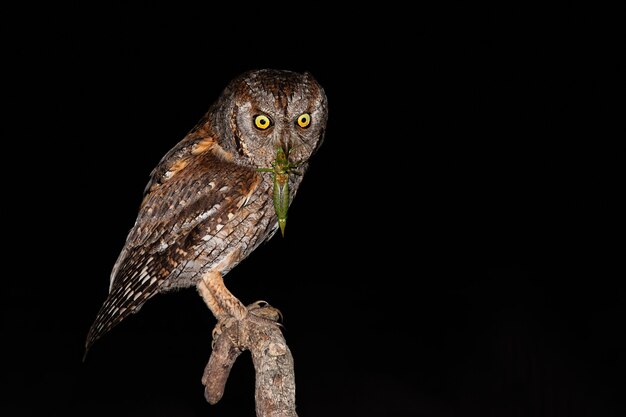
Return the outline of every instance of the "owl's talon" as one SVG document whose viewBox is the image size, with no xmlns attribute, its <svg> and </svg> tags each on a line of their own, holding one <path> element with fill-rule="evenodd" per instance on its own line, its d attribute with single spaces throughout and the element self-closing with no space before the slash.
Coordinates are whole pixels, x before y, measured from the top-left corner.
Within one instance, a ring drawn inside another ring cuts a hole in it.
<svg viewBox="0 0 626 417">
<path fill-rule="evenodd" d="M 271 306 L 267 301 L 259 300 L 253 303 L 252 303 L 245 307 L 250 314 L 241 319 L 238 319 L 232 316 L 228 316 L 219 320 L 212 331 L 212 339 L 211 348 L 214 349 L 216 341 L 224 331 L 227 328 L 234 324 L 235 322 L 239 323 L 249 319 L 250 315 L 263 320 L 268 320 L 282 327 L 281 321 L 283 321 L 283 316 L 280 310 Z"/>
<path fill-rule="evenodd" d="M 226 328 L 233 323 L 236 319 L 233 317 L 228 317 L 226 318 L 218 321 L 218 322 L 215 326 L 212 331 L 212 337 L 211 348 L 213 349 L 215 348 L 215 344 L 220 335 L 222 334 L 225 328 Z"/>
<path fill-rule="evenodd" d="M 280 310 L 272 306 L 267 302 L 263 300 L 259 300 L 247 306 L 248 312 L 254 316 L 269 320 L 277 323 L 283 321 L 283 316 Z"/>
<path fill-rule="evenodd" d="M 270 306 L 268 302 L 264 300 L 258 300 L 252 303 L 245 307 L 249 310 L 249 311 L 254 309 L 263 308 L 267 306 Z"/>
</svg>

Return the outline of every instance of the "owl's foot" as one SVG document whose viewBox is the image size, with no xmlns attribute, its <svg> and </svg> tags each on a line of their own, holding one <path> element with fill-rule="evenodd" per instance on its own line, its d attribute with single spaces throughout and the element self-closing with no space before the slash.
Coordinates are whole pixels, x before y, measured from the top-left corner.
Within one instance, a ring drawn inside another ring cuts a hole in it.
<svg viewBox="0 0 626 417">
<path fill-rule="evenodd" d="M 259 300 L 245 307 L 248 313 L 242 318 L 238 318 L 234 316 L 227 316 L 220 319 L 212 331 L 212 348 L 214 348 L 216 341 L 224 331 L 226 329 L 233 325 L 237 325 L 240 329 L 244 328 L 240 324 L 246 320 L 256 320 L 269 321 L 281 326 L 282 314 L 278 309 L 271 306 L 266 301 Z M 236 345 L 238 345 L 237 340 L 231 341 Z"/>
<path fill-rule="evenodd" d="M 260 300 L 250 304 L 246 307 L 249 313 L 255 316 L 275 322 L 279 324 L 278 322 L 283 320 L 283 316 L 279 309 L 273 307 L 263 300 Z"/>
<path fill-rule="evenodd" d="M 211 348 L 214 349 L 215 347 L 215 343 L 226 328 L 230 327 L 233 323 L 237 321 L 234 317 L 226 317 L 218 321 L 212 331 L 212 339 Z"/>
</svg>

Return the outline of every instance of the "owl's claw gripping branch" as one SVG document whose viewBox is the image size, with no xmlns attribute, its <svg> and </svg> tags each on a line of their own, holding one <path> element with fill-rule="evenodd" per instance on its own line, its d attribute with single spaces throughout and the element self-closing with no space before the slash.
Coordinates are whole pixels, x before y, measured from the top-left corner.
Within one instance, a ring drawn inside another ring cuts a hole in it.
<svg viewBox="0 0 626 417">
<path fill-rule="evenodd" d="M 269 305 L 270 304 L 263 300 L 259 300 L 247 306 L 247 308 L 250 314 L 276 322 L 278 325 L 282 325 L 278 322 L 283 320 L 282 314 L 280 310 Z"/>
<path fill-rule="evenodd" d="M 266 301 L 262 300 L 257 301 L 251 304 L 246 307 L 227 289 L 223 281 L 223 277 L 219 272 L 211 271 L 204 275 L 198 286 L 198 290 L 218 322 L 212 331 L 212 347 L 215 347 L 215 342 L 223 332 L 225 328 L 230 327 L 246 319 L 250 314 L 260 319 L 267 320 L 275 324 L 282 319 L 282 313 L 277 309 L 269 305 Z M 238 345 L 243 336 L 237 335 L 233 342 Z"/>
</svg>

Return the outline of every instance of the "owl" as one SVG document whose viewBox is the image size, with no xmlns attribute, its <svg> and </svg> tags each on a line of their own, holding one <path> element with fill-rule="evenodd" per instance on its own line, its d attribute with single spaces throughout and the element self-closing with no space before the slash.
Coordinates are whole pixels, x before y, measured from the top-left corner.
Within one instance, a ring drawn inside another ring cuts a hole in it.
<svg viewBox="0 0 626 417">
<path fill-rule="evenodd" d="M 195 287 L 218 322 L 244 319 L 250 311 L 225 286 L 223 276 L 284 227 L 287 209 L 298 189 L 311 157 L 323 142 L 328 114 L 327 98 L 324 90 L 309 72 L 300 73 L 286 70 L 261 69 L 246 72 L 231 81 L 201 119 L 180 142 L 167 152 L 151 173 L 136 220 L 112 269 L 108 295 L 89 330 L 85 345 L 85 356 L 93 343 L 131 314 L 138 312 L 145 302 L 157 294 L 180 288 Z"/>
</svg>

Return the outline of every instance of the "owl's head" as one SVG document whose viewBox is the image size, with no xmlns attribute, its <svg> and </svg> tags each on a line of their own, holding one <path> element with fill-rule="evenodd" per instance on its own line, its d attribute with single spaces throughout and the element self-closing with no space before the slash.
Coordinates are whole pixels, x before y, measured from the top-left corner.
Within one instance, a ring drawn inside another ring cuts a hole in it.
<svg viewBox="0 0 626 417">
<path fill-rule="evenodd" d="M 214 116 L 220 121 L 214 124 L 220 129 L 221 145 L 240 157 L 242 161 L 256 167 L 269 167 L 276 158 L 278 147 L 282 149 L 291 164 L 304 166 L 311 155 L 316 151 L 323 141 L 327 118 L 327 100 L 324 90 L 309 72 L 299 73 L 285 70 L 263 69 L 246 72 L 232 81 L 224 90 L 214 109 Z"/>
</svg>

